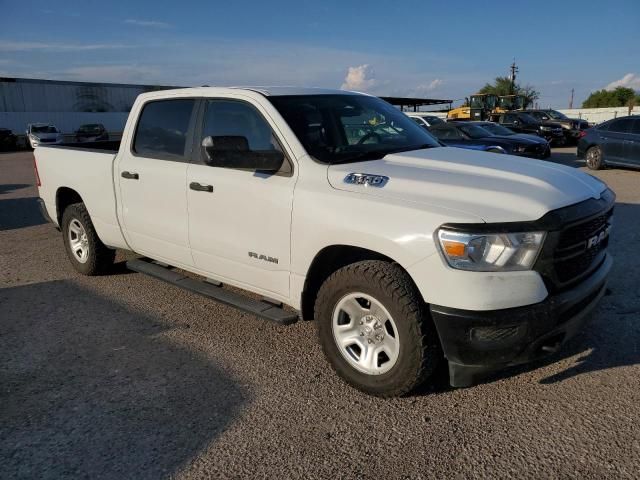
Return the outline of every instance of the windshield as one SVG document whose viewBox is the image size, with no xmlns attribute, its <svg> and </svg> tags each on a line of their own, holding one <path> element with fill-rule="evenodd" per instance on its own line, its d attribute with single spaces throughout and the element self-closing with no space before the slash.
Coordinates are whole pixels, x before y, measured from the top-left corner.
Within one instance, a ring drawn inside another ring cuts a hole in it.
<svg viewBox="0 0 640 480">
<path fill-rule="evenodd" d="M 338 95 L 279 96 L 267 97 L 288 123 L 309 154 L 321 162 L 330 164 L 381 158 L 390 153 L 440 146 L 437 140 L 403 113 L 379 98 L 361 95 Z"/>
<path fill-rule="evenodd" d="M 492 136 L 490 132 L 489 132 L 483 128 L 476 125 L 459 125 L 459 129 L 473 139 L 477 139 Z"/>
<path fill-rule="evenodd" d="M 484 108 L 485 106 L 485 97 L 483 96 L 471 96 L 470 101 L 470 107 L 476 109 Z"/>
<path fill-rule="evenodd" d="M 422 118 L 427 121 L 431 126 L 445 123 L 441 118 L 433 116 L 423 116 Z"/>
<path fill-rule="evenodd" d="M 487 131 L 494 135 L 514 135 L 515 133 L 514 131 L 501 125 L 493 123 L 481 124 L 482 129 Z"/>
<path fill-rule="evenodd" d="M 520 113 L 519 117 L 518 117 L 523 123 L 532 124 L 538 124 L 539 122 L 538 120 L 529 114 L 524 113 Z"/>
<path fill-rule="evenodd" d="M 42 125 L 38 126 L 32 126 L 31 129 L 31 133 L 58 133 L 58 131 L 56 127 L 47 125 Z"/>
<path fill-rule="evenodd" d="M 568 119 L 568 117 L 562 113 L 558 111 L 552 110 L 547 110 L 546 112 L 551 118 L 556 119 Z"/>
<path fill-rule="evenodd" d="M 88 125 L 84 125 L 80 127 L 78 131 L 81 133 L 93 133 L 97 134 L 101 133 L 103 129 L 102 125 L 96 124 L 90 124 Z"/>
</svg>

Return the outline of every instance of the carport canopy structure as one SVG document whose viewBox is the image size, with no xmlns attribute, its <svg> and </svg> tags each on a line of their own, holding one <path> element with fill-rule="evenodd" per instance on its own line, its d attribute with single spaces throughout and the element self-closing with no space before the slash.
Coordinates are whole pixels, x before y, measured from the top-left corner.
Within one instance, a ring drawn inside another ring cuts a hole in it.
<svg viewBox="0 0 640 480">
<path fill-rule="evenodd" d="M 450 110 L 453 100 L 445 99 L 409 98 L 411 97 L 381 97 L 382 99 L 395 106 L 399 106 L 402 111 L 404 111 L 405 107 L 409 110 L 418 111 L 419 106 L 438 105 L 444 105 L 448 104 L 449 106 L 448 110 Z"/>
</svg>

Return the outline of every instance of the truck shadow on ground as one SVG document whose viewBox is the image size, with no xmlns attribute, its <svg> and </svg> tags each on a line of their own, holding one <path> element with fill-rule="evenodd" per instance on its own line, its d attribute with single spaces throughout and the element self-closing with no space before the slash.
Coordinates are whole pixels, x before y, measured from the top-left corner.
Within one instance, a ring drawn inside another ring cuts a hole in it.
<svg viewBox="0 0 640 480">
<path fill-rule="evenodd" d="M 553 151 L 552 157 L 547 160 L 567 166 L 577 168 L 585 166 L 584 160 L 577 159 L 575 152 L 563 152 Z"/>
<path fill-rule="evenodd" d="M 29 197 L 2 199 L 0 196 L 0 231 L 12 230 L 22 228 L 40 225 L 46 223 L 40 211 L 39 205 L 36 197 Z"/>
<path fill-rule="evenodd" d="M 27 184 L 0 184 L 0 194 L 5 194 L 13 192 L 24 188 L 30 187 L 33 185 Z"/>
<path fill-rule="evenodd" d="M 250 398 L 250 393 L 238 384 L 222 369 L 207 359 L 171 340 L 169 327 L 160 320 L 140 314 L 86 290 L 69 281 L 54 281 L 0 289 L 0 453 L 0 478 L 59 478 L 63 477 L 114 478 L 157 478 L 175 475 L 181 468 L 234 422 Z"/>
</svg>

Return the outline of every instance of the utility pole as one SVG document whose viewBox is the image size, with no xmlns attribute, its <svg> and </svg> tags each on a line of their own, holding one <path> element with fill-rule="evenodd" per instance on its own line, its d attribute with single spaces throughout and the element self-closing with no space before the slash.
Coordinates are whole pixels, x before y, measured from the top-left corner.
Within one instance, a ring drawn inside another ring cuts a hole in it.
<svg viewBox="0 0 640 480">
<path fill-rule="evenodd" d="M 517 74 L 519 70 L 515 62 L 515 57 L 510 67 L 510 80 L 511 78 L 510 94 L 513 95 L 515 94 L 515 86 L 516 74 Z"/>
<path fill-rule="evenodd" d="M 569 109 L 571 109 L 573 108 L 574 94 L 574 88 L 572 88 L 571 91 L 571 95 L 569 105 Z"/>
</svg>

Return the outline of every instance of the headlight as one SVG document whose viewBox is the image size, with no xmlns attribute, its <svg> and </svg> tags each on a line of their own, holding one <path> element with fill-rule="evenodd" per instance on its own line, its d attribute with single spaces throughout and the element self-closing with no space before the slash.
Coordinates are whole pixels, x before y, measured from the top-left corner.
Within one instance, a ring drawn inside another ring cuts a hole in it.
<svg viewBox="0 0 640 480">
<path fill-rule="evenodd" d="M 548 131 L 550 131 L 552 128 L 548 126 L 541 126 L 541 128 L 540 126 L 541 130 Z"/>
<path fill-rule="evenodd" d="M 466 233 L 443 229 L 438 229 L 438 237 L 441 249 L 447 262 L 451 267 L 462 270 L 481 271 L 508 271 L 529 270 L 533 267 L 545 237 L 545 232 L 498 233 L 494 234 L 474 233 Z"/>
</svg>

